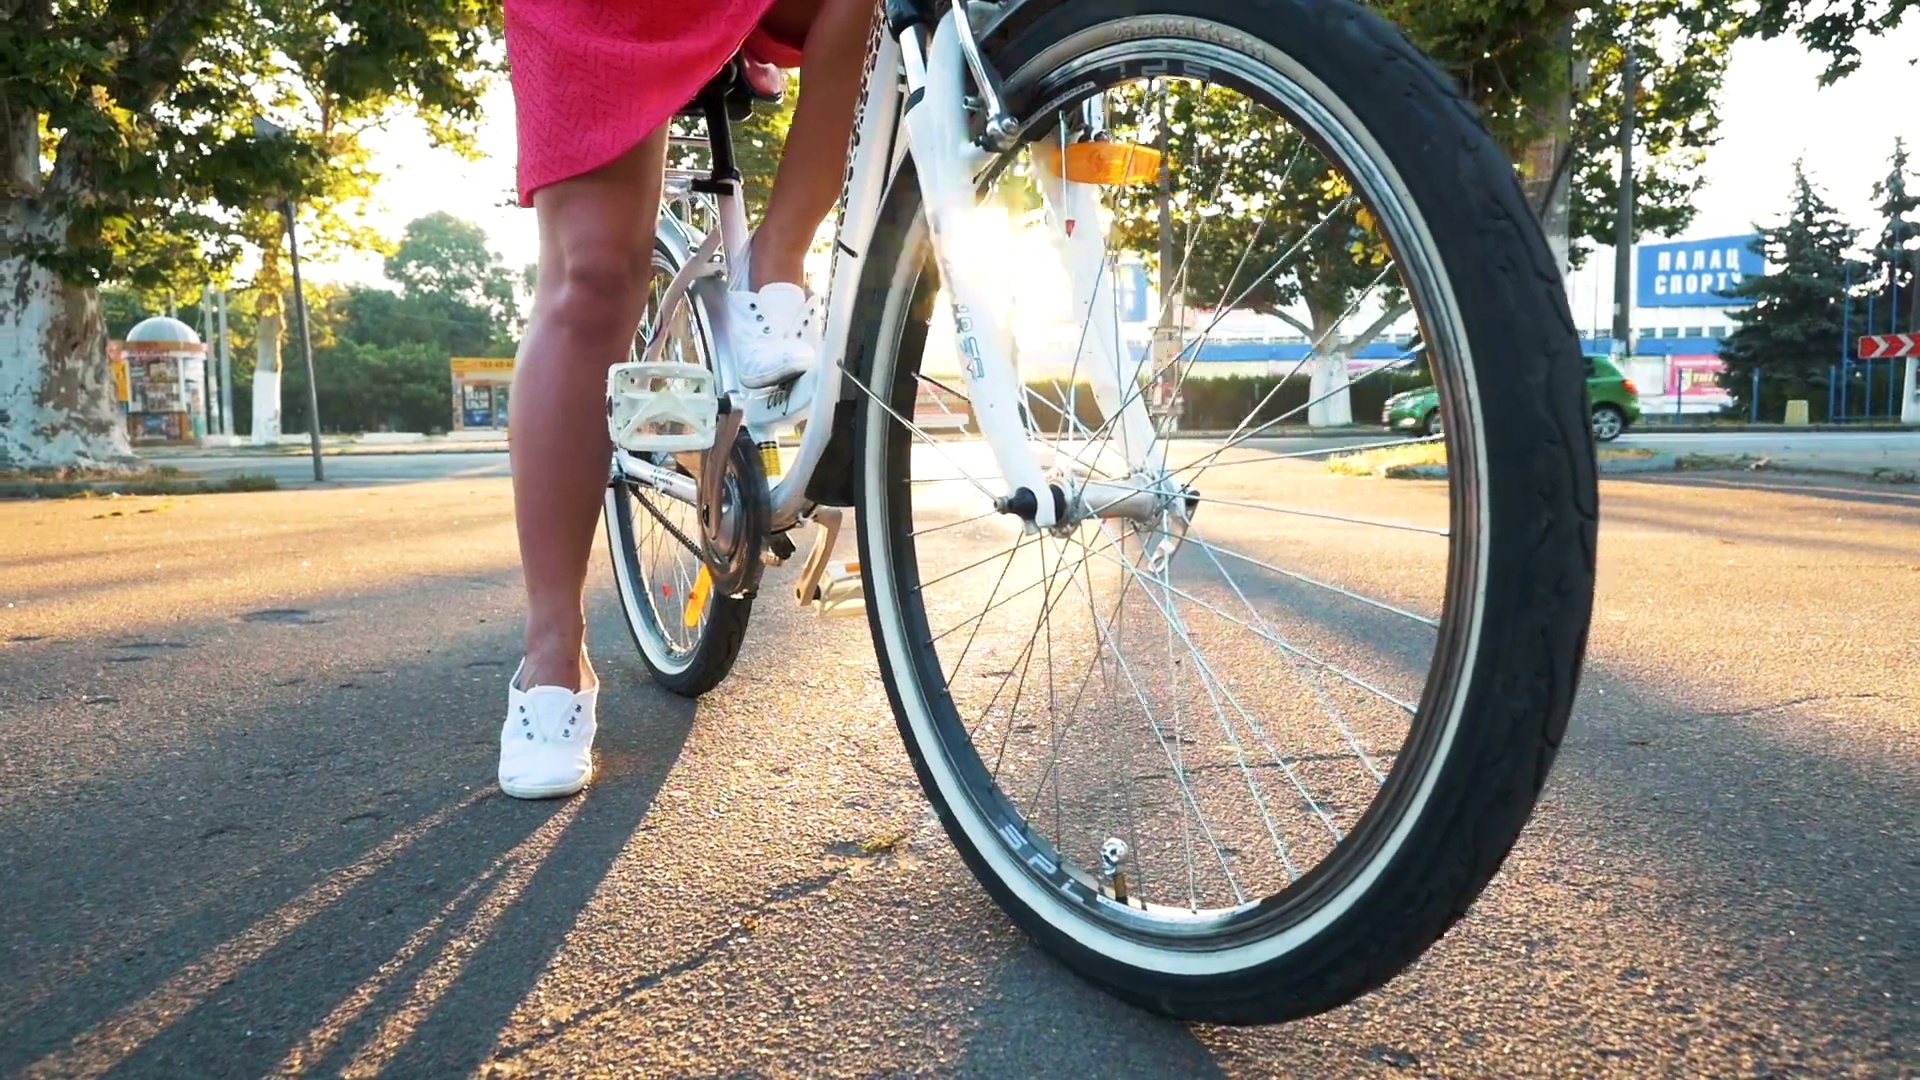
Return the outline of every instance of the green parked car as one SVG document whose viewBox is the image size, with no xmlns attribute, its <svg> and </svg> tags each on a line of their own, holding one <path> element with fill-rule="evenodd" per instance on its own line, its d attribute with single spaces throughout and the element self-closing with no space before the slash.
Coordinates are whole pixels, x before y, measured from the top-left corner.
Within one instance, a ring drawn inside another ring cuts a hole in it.
<svg viewBox="0 0 1920 1080">
<path fill-rule="evenodd" d="M 1605 354 L 1590 354 L 1585 357 L 1593 434 L 1599 441 L 1612 441 L 1642 418 L 1638 389 Z M 1396 431 L 1419 431 L 1438 436 L 1442 431 L 1437 391 L 1428 387 L 1394 395 L 1385 404 L 1383 423 Z"/>
</svg>

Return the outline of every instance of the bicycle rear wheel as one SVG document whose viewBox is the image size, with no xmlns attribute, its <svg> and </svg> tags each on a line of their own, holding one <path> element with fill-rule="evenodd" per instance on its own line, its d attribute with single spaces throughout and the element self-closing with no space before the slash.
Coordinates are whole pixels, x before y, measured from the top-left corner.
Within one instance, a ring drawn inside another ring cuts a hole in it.
<svg viewBox="0 0 1920 1080">
<path fill-rule="evenodd" d="M 999 477 L 984 444 L 933 436 L 910 423 L 918 384 L 959 385 L 911 169 L 890 192 L 861 291 L 866 341 L 848 371 L 861 391 L 858 530 L 869 617 L 882 674 L 921 782 L 963 859 L 1011 918 L 1079 974 L 1142 1006 L 1192 1020 L 1266 1024 L 1335 1007 L 1383 983 L 1423 953 L 1472 903 L 1511 849 L 1545 781 L 1574 699 L 1591 605 L 1597 500 L 1580 354 L 1555 266 L 1505 158 L 1438 72 L 1384 22 L 1349 3 L 1324 0 L 1064 0 L 1021 4 L 983 40 L 1029 140 L 1070 141 L 1066 113 L 1099 94 L 1115 141 L 1166 148 L 1174 192 L 1162 227 L 1152 187 L 1104 189 L 1100 228 L 1109 228 L 1107 274 L 1156 273 L 1160 293 L 1198 312 L 1159 346 L 1136 340 L 1131 395 L 1239 403 L 1215 436 L 1167 441 L 1155 515 L 1122 520 L 1080 503 L 1063 527 L 1039 534 L 992 507 Z M 1032 150 L 1014 154 L 989 187 L 981 221 L 1003 263 L 973 269 L 1008 280 L 1028 395 L 1028 439 L 1058 476 L 1119 480 L 1140 464 L 1080 383 L 1088 318 L 1048 321 L 1034 310 L 1065 295 L 1016 222 L 1036 205 Z M 1417 366 L 1439 389 L 1444 436 L 1367 440 L 1397 453 L 1446 452 L 1447 481 L 1388 492 L 1375 481 L 1329 476 L 1326 447 L 1272 438 L 1291 419 L 1337 423 Z M 1213 332 L 1246 315 L 1282 313 L 1314 336 L 1299 364 L 1312 374 L 1226 388 L 1204 378 Z"/>
<path fill-rule="evenodd" d="M 743 644 L 753 599 L 727 595 L 714 588 L 701 556 L 701 526 L 696 508 L 643 485 L 624 480 L 615 466 L 605 495 L 604 520 L 616 587 L 630 632 L 655 683 L 684 697 L 697 697 L 716 687 L 729 674 Z M 711 330 L 698 300 L 690 294 L 663 322 L 662 299 L 686 257 L 684 246 L 664 231 L 656 240 L 648 305 L 638 335 L 642 346 L 655 335 L 668 336 L 662 360 L 712 367 Z M 736 450 L 736 467 L 761 477 L 750 448 Z M 669 454 L 654 456 L 656 463 L 688 472 Z"/>
</svg>

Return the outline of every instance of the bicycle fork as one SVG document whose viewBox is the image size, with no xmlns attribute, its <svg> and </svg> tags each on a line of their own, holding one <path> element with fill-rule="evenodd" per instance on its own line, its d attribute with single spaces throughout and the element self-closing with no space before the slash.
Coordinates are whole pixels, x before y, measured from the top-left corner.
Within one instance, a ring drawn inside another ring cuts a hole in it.
<svg viewBox="0 0 1920 1080">
<path fill-rule="evenodd" d="M 1029 440 L 1022 402 L 1025 392 L 1012 363 L 1008 324 L 997 295 L 983 280 L 995 254 L 982 246 L 987 231 L 969 227 L 979 205 L 976 178 L 993 157 L 970 137 L 966 95 L 967 58 L 962 39 L 972 33 L 954 9 L 944 16 L 924 52 L 915 33 L 901 38 L 908 92 L 920 100 L 905 113 L 904 122 L 943 283 L 952 301 L 957 349 L 974 412 L 1006 487 L 995 507 L 1022 517 L 1035 529 L 1063 528 L 1091 516 L 1154 520 L 1183 499 L 1165 484 L 1165 449 L 1155 433 L 1139 388 L 1139 364 L 1130 360 L 1118 326 L 1095 186 L 1070 180 L 1063 153 L 1051 146 L 1034 146 L 1035 166 L 1056 227 L 1055 242 L 1073 286 L 1076 312 L 1085 331 L 1074 366 L 1085 366 L 1098 403 L 1125 454 L 1130 477 L 1120 482 L 1091 480 L 1086 464 L 1062 453 L 1043 465 Z"/>
</svg>

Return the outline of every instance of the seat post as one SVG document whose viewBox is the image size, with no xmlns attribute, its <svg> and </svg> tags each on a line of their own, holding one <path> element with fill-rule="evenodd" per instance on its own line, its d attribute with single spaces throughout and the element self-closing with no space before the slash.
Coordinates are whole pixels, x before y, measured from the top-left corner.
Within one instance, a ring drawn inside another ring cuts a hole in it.
<svg viewBox="0 0 1920 1080">
<path fill-rule="evenodd" d="M 730 262 L 744 258 L 750 238 L 750 229 L 746 214 L 741 175 L 737 167 L 732 140 L 727 90 L 710 88 L 702 97 L 700 104 L 706 118 L 707 136 L 711 154 L 711 171 L 708 177 L 693 179 L 689 185 L 694 191 L 712 196 L 717 200 L 724 255 Z M 740 77 L 737 68 L 734 73 L 735 83 Z"/>
<path fill-rule="evenodd" d="M 695 183 L 695 189 L 709 194 L 722 195 L 733 193 L 728 183 L 737 184 L 743 179 L 736 166 L 731 135 L 731 123 L 724 94 L 711 94 L 704 103 L 708 138 L 711 154 L 711 175 L 706 184 Z"/>
</svg>

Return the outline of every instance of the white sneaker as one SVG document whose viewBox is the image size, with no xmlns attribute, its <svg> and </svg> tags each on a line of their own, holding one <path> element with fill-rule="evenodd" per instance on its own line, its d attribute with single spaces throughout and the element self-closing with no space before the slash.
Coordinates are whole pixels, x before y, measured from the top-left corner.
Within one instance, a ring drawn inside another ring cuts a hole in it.
<svg viewBox="0 0 1920 1080">
<path fill-rule="evenodd" d="M 503 793 L 519 799 L 557 798 L 575 794 L 587 785 L 593 773 L 591 749 L 596 730 L 595 707 L 599 685 L 577 692 L 556 686 L 538 686 L 524 691 L 519 685 L 524 660 L 509 684 L 508 715 L 502 730 L 498 780 Z"/>
<path fill-rule="evenodd" d="M 820 350 L 822 313 L 819 303 L 797 284 L 777 282 L 756 290 L 747 289 L 749 270 L 744 253 L 734 267 L 734 286 L 727 296 L 729 336 L 741 386 L 756 390 L 789 381 L 811 371 Z"/>
</svg>

